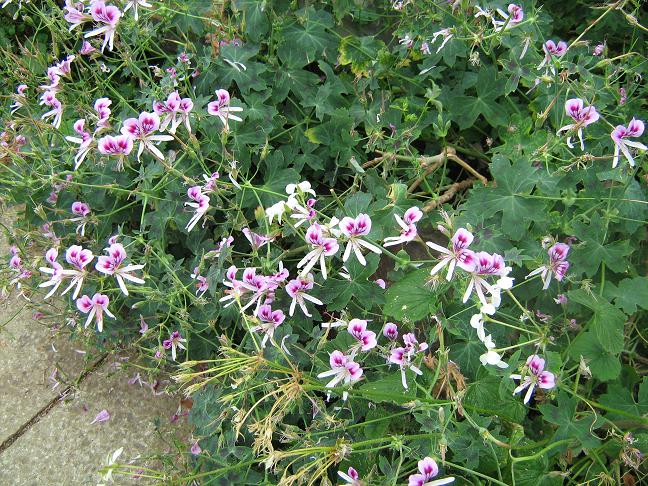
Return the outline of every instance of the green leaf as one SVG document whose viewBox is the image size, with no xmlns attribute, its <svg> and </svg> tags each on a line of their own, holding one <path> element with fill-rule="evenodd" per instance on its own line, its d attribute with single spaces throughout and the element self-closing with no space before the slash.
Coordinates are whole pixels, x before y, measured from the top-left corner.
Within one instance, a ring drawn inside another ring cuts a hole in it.
<svg viewBox="0 0 648 486">
<path fill-rule="evenodd" d="M 543 404 L 538 407 L 544 416 L 545 420 L 558 426 L 558 428 L 553 437 L 552 442 L 556 442 L 564 439 L 576 440 L 583 449 L 590 449 L 599 445 L 600 441 L 592 431 L 596 423 L 596 418 L 591 412 L 579 412 L 579 419 L 576 419 L 576 411 L 579 401 L 577 398 L 571 397 L 564 393 L 560 393 L 557 398 L 557 406 L 550 404 Z"/>
<path fill-rule="evenodd" d="M 569 298 L 573 301 L 585 306 L 594 312 L 589 324 L 588 329 L 594 332 L 603 348 L 611 353 L 616 354 L 620 353 L 623 349 L 624 341 L 624 337 L 623 333 L 626 316 L 618 309 L 603 298 L 589 293 L 579 288 L 578 290 L 569 292 Z"/>
<path fill-rule="evenodd" d="M 502 231 L 513 240 L 517 241 L 528 235 L 527 231 L 532 221 L 541 220 L 546 212 L 545 203 L 540 200 L 524 197 L 531 193 L 535 185 L 537 169 L 533 167 L 528 159 L 523 157 L 519 158 L 513 163 L 507 158 L 498 154 L 493 157 L 490 170 L 497 184 L 497 187 L 478 187 L 472 191 L 470 197 L 463 207 L 466 212 L 489 218 L 498 213 L 502 213 Z"/>
<path fill-rule="evenodd" d="M 631 279 L 629 278 L 622 280 L 617 287 L 610 284 L 606 287 L 607 293 L 610 297 L 614 298 L 615 305 L 620 308 L 629 315 L 634 314 L 637 310 L 637 306 L 648 310 L 648 277 L 636 277 Z"/>
<path fill-rule="evenodd" d="M 278 51 L 279 58 L 288 65 L 300 67 L 312 62 L 320 56 L 326 57 L 334 56 L 337 43 L 336 38 L 326 30 L 333 26 L 333 19 L 331 15 L 323 10 L 316 10 L 309 6 L 298 13 L 298 20 L 284 28 L 282 41 Z"/>
<path fill-rule="evenodd" d="M 362 37 L 348 36 L 340 41 L 339 50 L 339 57 L 338 62 L 342 65 L 351 65 L 351 70 L 355 75 L 362 76 L 369 76 L 372 67 L 376 62 L 379 50 L 385 47 L 384 42 L 373 36 Z"/>
<path fill-rule="evenodd" d="M 608 407 L 639 417 L 644 417 L 648 412 L 648 377 L 644 377 L 639 389 L 637 401 L 635 401 L 631 391 L 627 387 L 617 383 L 609 384 L 606 393 L 600 397 L 599 402 Z M 615 421 L 616 419 L 623 420 L 629 419 L 625 415 L 612 412 L 607 412 L 606 417 Z"/>
<path fill-rule="evenodd" d="M 322 301 L 327 303 L 327 310 L 332 311 L 343 310 L 353 298 L 361 307 L 369 309 L 374 305 L 379 305 L 384 302 L 384 298 L 382 294 L 382 290 L 373 280 L 368 280 L 375 272 L 378 266 L 380 260 L 380 256 L 373 253 L 366 255 L 367 266 L 362 266 L 353 255 L 345 265 L 349 272 L 351 280 L 329 278 L 319 294 Z"/>
<path fill-rule="evenodd" d="M 575 339 L 569 347 L 569 354 L 574 360 L 578 362 L 581 356 L 584 358 L 592 373 L 592 376 L 602 381 L 611 381 L 619 376 L 621 369 L 621 364 L 617 355 L 609 351 L 601 344 L 599 339 L 593 331 L 586 331 Z"/>
<path fill-rule="evenodd" d="M 520 423 L 526 415 L 527 410 L 520 398 L 512 395 L 509 391 L 505 391 L 500 389 L 501 378 L 496 376 L 485 376 L 485 377 L 469 385 L 465 398 L 465 402 L 473 407 L 477 408 L 480 412 L 500 416 L 515 423 Z"/>
<path fill-rule="evenodd" d="M 427 283 L 430 277 L 428 268 L 422 268 L 411 272 L 402 279 L 389 287 L 385 295 L 385 306 L 383 310 L 384 314 L 400 321 L 414 322 L 422 319 L 428 316 L 434 312 L 436 307 L 436 300 L 435 295 L 430 287 Z"/>
<path fill-rule="evenodd" d="M 595 213 L 591 218 L 589 224 L 577 220 L 573 225 L 575 237 L 586 243 L 582 246 L 574 249 L 572 260 L 576 267 L 583 270 L 589 278 L 594 276 L 598 271 L 601 264 L 603 263 L 611 270 L 618 273 L 624 272 L 627 265 L 625 257 L 633 251 L 627 240 L 616 241 L 606 244 L 607 225 L 599 213 Z"/>
<path fill-rule="evenodd" d="M 406 375 L 408 386 L 408 390 L 404 389 L 401 381 L 402 377 L 399 369 L 392 369 L 392 372 L 386 375 L 377 381 L 364 384 L 359 389 L 365 397 L 369 398 L 374 402 L 378 403 L 383 402 L 388 402 L 400 404 L 412 401 L 416 398 L 417 389 L 415 383 L 416 375 L 408 369 Z"/>
</svg>

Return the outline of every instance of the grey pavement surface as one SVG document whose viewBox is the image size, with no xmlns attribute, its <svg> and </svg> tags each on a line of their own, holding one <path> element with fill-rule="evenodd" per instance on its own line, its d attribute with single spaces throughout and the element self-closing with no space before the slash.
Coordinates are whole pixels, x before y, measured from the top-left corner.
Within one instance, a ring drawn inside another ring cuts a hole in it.
<svg viewBox="0 0 648 486">
<path fill-rule="evenodd" d="M 65 331 L 54 333 L 47 324 L 35 320 L 22 297 L 14 293 L 6 302 L 0 303 L 0 485 L 95 485 L 102 481 L 97 471 L 106 464 L 106 456 L 122 446 L 124 450 L 118 462 L 125 463 L 135 459 L 136 463 L 154 468 L 158 465 L 153 456 L 174 450 L 168 440 L 173 435 L 186 442 L 188 434 L 187 422 L 174 425 L 168 421 L 178 408 L 179 397 L 155 396 L 149 387 L 128 383 L 129 376 L 115 364 L 123 360 L 123 356 L 110 354 L 97 366 L 93 367 L 102 356 L 98 353 L 79 349 L 80 344 L 69 339 Z M 114 475 L 115 484 L 152 484 L 145 479 L 136 480 Z M 0 258 L 8 258 L 9 252 L 4 236 L 0 234 Z M 110 420 L 90 424 L 103 408 L 109 412 Z M 83 374 L 85 378 L 71 388 L 64 399 L 58 399 L 69 384 L 74 385 Z M 58 387 L 51 378 L 53 370 L 57 370 Z M 156 419 L 161 426 L 162 434 L 157 432 Z M 18 431 L 21 435 L 12 441 Z"/>
</svg>

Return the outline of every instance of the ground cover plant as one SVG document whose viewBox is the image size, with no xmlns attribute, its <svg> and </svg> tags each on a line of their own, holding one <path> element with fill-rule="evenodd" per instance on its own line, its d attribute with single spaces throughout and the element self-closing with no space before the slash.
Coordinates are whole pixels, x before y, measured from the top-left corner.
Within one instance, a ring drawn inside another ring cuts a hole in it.
<svg viewBox="0 0 648 486">
<path fill-rule="evenodd" d="M 163 0 L 33 2 L 10 0 L 3 3 L 2 59 L 3 125 L 0 166 L 0 198 L 20 212 L 13 228 L 5 228 L 14 244 L 2 268 L 2 294 L 29 300 L 38 318 L 102 349 L 136 350 L 133 370 L 152 379 L 163 369 L 174 373 L 168 388 L 186 395 L 195 440 L 183 446 L 185 461 L 163 460 L 160 469 L 146 469 L 115 452 L 102 469 L 105 481 L 128 475 L 176 484 L 262 484 L 433 485 L 450 484 L 640 484 L 647 476 L 643 457 L 648 439 L 646 223 L 646 19 L 637 0 L 602 2 L 428 0 L 252 1 Z"/>
</svg>

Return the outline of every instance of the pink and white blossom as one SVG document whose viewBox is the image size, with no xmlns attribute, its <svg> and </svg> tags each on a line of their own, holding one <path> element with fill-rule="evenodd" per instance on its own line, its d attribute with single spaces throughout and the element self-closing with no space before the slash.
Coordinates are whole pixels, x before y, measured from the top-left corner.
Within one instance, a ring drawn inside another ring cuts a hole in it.
<svg viewBox="0 0 648 486">
<path fill-rule="evenodd" d="M 98 271 L 108 275 L 114 276 L 121 290 L 124 295 L 130 295 L 125 284 L 125 280 L 138 284 L 144 284 L 145 282 L 142 278 L 135 276 L 132 272 L 143 269 L 145 265 L 141 264 L 133 265 L 122 265 L 127 257 L 126 251 L 122 244 L 118 243 L 114 243 L 104 250 L 109 254 L 106 256 L 99 256 L 95 267 Z"/>
<path fill-rule="evenodd" d="M 217 89 L 215 95 L 216 93 L 217 100 L 209 103 L 207 109 L 208 114 L 218 117 L 224 125 L 225 129 L 229 129 L 228 121 L 232 120 L 241 122 L 243 120 L 238 116 L 231 113 L 243 112 L 243 108 L 230 106 L 230 95 L 228 91 L 224 89 Z"/>
<path fill-rule="evenodd" d="M 71 212 L 78 218 L 71 218 L 70 221 L 75 222 L 79 221 L 81 223 L 76 227 L 76 232 L 82 236 L 86 235 L 85 234 L 85 227 L 87 223 L 87 217 L 91 212 L 89 205 L 85 203 L 80 201 L 75 201 L 71 207 Z"/>
<path fill-rule="evenodd" d="M 199 273 L 199 267 L 195 267 L 193 273 L 191 274 L 191 278 L 196 280 L 196 295 L 200 297 L 209 289 L 209 285 L 206 278 Z"/>
<path fill-rule="evenodd" d="M 97 328 L 99 332 L 103 332 L 103 323 L 104 313 L 109 317 L 115 319 L 115 316 L 109 311 L 108 306 L 110 301 L 108 296 L 99 293 L 95 293 L 91 299 L 88 295 L 84 295 L 76 300 L 77 308 L 83 313 L 89 315 L 83 327 L 87 328 L 94 318 L 96 322 Z"/>
<path fill-rule="evenodd" d="M 306 306 L 305 301 L 309 301 L 316 305 L 323 305 L 323 302 L 307 293 L 309 291 L 313 289 L 313 277 L 311 273 L 305 276 L 299 276 L 295 279 L 289 281 L 285 288 L 286 291 L 292 299 L 289 310 L 289 316 L 293 317 L 295 309 L 297 303 L 304 314 L 308 317 L 312 317 Z"/>
<path fill-rule="evenodd" d="M 87 274 L 85 267 L 95 258 L 91 250 L 85 249 L 78 245 L 71 245 L 66 251 L 65 257 L 68 264 L 72 265 L 73 269 L 62 269 L 60 272 L 63 278 L 72 278 L 70 285 L 60 294 L 63 295 L 75 286 L 75 289 L 72 295 L 72 299 L 76 299 L 81 290 L 85 278 Z M 51 265 L 55 268 L 55 264 Z"/>
<path fill-rule="evenodd" d="M 169 339 L 163 341 L 163 346 L 166 350 L 171 349 L 172 353 L 172 358 L 175 362 L 177 355 L 177 349 L 181 349 L 186 350 L 186 348 L 183 343 L 187 342 L 187 340 L 181 336 L 180 332 L 176 330 L 171 333 Z"/>
<path fill-rule="evenodd" d="M 10 106 L 11 110 L 10 114 L 14 114 L 18 110 L 24 106 L 27 101 L 25 93 L 28 88 L 28 86 L 24 84 L 19 84 L 16 89 L 16 93 L 12 95 L 13 100 L 14 98 L 14 103 Z"/>
<path fill-rule="evenodd" d="M 383 335 L 393 342 L 397 340 L 399 334 L 398 331 L 398 327 L 395 323 L 389 322 L 387 323 L 386 323 L 383 329 Z"/>
<path fill-rule="evenodd" d="M 188 189 L 187 193 L 189 197 L 193 202 L 185 202 L 184 205 L 194 208 L 194 214 L 190 219 L 185 228 L 189 233 L 206 213 L 210 207 L 209 205 L 210 199 L 207 195 L 203 194 L 201 186 L 194 186 Z"/>
<path fill-rule="evenodd" d="M 81 137 L 69 136 L 65 137 L 67 141 L 79 145 L 77 152 L 74 158 L 75 163 L 74 170 L 77 170 L 92 148 L 93 140 L 92 134 L 85 130 L 85 119 L 79 119 L 73 124 L 74 131 Z"/>
<path fill-rule="evenodd" d="M 155 146 L 155 142 L 170 141 L 174 139 L 171 135 L 158 135 L 154 134 L 160 129 L 160 121 L 159 116 L 155 113 L 142 112 L 138 118 L 129 118 L 124 121 L 121 131 L 122 134 L 130 137 L 135 141 L 139 141 L 137 157 L 139 162 L 144 149 L 147 150 L 160 160 L 165 160 L 164 156 L 160 150 Z"/>
<path fill-rule="evenodd" d="M 397 213 L 394 216 L 398 224 L 401 228 L 400 236 L 396 237 L 388 237 L 384 239 L 384 246 L 387 247 L 406 243 L 415 239 L 418 234 L 416 224 L 422 218 L 423 214 L 421 210 L 417 207 L 412 207 L 407 210 L 402 218 Z"/>
<path fill-rule="evenodd" d="M 114 156 L 118 156 L 118 160 L 116 168 L 120 171 L 123 170 L 125 160 L 131 152 L 133 148 L 133 140 L 130 136 L 124 135 L 119 135 L 115 136 L 105 136 L 98 140 L 97 144 L 99 152 L 103 155 Z"/>
<path fill-rule="evenodd" d="M 262 247 L 270 242 L 274 240 L 274 237 L 265 236 L 252 232 L 248 227 L 242 229 L 242 232 L 248 241 L 249 241 L 253 251 L 258 251 Z"/>
<path fill-rule="evenodd" d="M 567 50 L 567 46 L 566 42 L 562 41 L 556 43 L 552 40 L 547 40 L 543 45 L 543 50 L 545 54 L 542 62 L 537 68 L 540 69 L 546 65 L 551 62 L 552 58 L 560 58 L 565 54 Z M 556 73 L 552 65 L 551 69 L 552 73 Z"/>
<path fill-rule="evenodd" d="M 116 6 L 110 5 L 107 6 L 104 1 L 96 0 L 90 6 L 91 17 L 94 21 L 100 24 L 100 26 L 91 31 L 87 32 L 84 37 L 87 38 L 103 34 L 104 40 L 100 51 L 103 52 L 107 45 L 112 52 L 113 48 L 114 40 L 117 25 L 123 13 Z"/>
<path fill-rule="evenodd" d="M 69 28 L 70 32 L 76 28 L 84 23 L 92 20 L 92 16 L 88 14 L 84 13 L 84 6 L 83 2 L 72 0 L 66 0 L 64 8 L 65 12 L 64 18 L 67 22 L 71 24 Z"/>
<path fill-rule="evenodd" d="M 319 261 L 323 279 L 327 280 L 327 274 L 325 258 L 335 255 L 340 248 L 336 239 L 325 237 L 324 230 L 319 224 L 315 223 L 308 228 L 305 236 L 306 242 L 310 245 L 311 249 L 297 264 L 297 268 L 302 268 L 301 275 L 305 275 L 309 273 Z"/>
<path fill-rule="evenodd" d="M 138 8 L 152 8 L 153 6 L 145 0 L 129 0 L 124 7 L 124 13 L 128 11 L 129 9 L 133 8 L 134 17 L 137 22 L 139 15 Z"/>
<path fill-rule="evenodd" d="M 454 35 L 451 28 L 445 28 L 433 33 L 432 36 L 432 43 L 435 43 L 438 37 L 440 37 L 443 39 L 436 51 L 436 53 L 440 52 L 447 43 Z"/>
<path fill-rule="evenodd" d="M 399 365 L 404 389 L 408 389 L 408 386 L 406 376 L 406 370 L 409 369 L 417 375 L 422 375 L 422 371 L 418 367 L 413 364 L 413 362 L 417 354 L 423 352 L 429 348 L 426 342 L 421 343 L 420 344 L 413 333 L 408 333 L 403 335 L 404 347 L 399 347 L 392 349 L 388 358 L 388 362 Z"/>
<path fill-rule="evenodd" d="M 556 243 L 548 250 L 549 260 L 549 265 L 544 265 L 533 271 L 524 278 L 528 278 L 539 274 L 543 282 L 543 290 L 547 290 L 554 275 L 557 281 L 562 281 L 569 267 L 569 262 L 565 261 L 570 248 L 569 245 L 562 243 Z"/>
<path fill-rule="evenodd" d="M 353 357 L 358 348 L 362 351 L 366 352 L 376 347 L 377 345 L 376 333 L 367 329 L 367 321 L 359 319 L 352 319 L 348 324 L 347 330 L 350 335 L 356 339 L 358 345 L 355 345 L 351 355 Z"/>
<path fill-rule="evenodd" d="M 426 457 L 422 460 L 418 461 L 418 467 L 419 473 L 417 474 L 410 475 L 408 479 L 408 486 L 439 486 L 451 483 L 455 481 L 455 477 L 448 477 L 435 480 L 433 478 L 439 474 L 439 469 L 436 461 L 429 457 Z"/>
<path fill-rule="evenodd" d="M 347 262 L 352 250 L 361 265 L 366 266 L 366 260 L 363 255 L 361 250 L 363 247 L 377 254 L 381 254 L 382 250 L 377 246 L 360 238 L 369 234 L 371 230 L 372 223 L 370 217 L 366 214 L 361 213 L 356 218 L 346 217 L 341 220 L 339 224 L 339 228 L 342 234 L 348 238 L 347 246 L 343 255 L 343 262 Z"/>
<path fill-rule="evenodd" d="M 79 54 L 86 56 L 91 54 L 92 53 L 97 51 L 97 50 L 89 41 L 85 40 L 84 39 L 81 49 L 79 50 Z"/>
<path fill-rule="evenodd" d="M 583 128 L 595 122 L 599 119 L 599 115 L 595 107 L 592 105 L 585 107 L 582 99 L 576 98 L 567 100 L 565 104 L 565 110 L 567 115 L 573 119 L 574 123 L 568 124 L 558 129 L 557 134 L 559 134 L 564 131 L 576 131 L 580 142 L 581 150 L 584 150 Z M 571 141 L 571 136 L 568 136 L 567 141 L 568 148 L 573 148 L 573 145 Z"/>
<path fill-rule="evenodd" d="M 493 19 L 492 22 L 497 32 L 503 29 L 507 29 L 514 26 L 518 24 L 522 21 L 524 17 L 524 13 L 523 9 L 519 5 L 513 4 L 509 4 L 507 8 L 507 12 L 505 12 L 501 9 L 496 9 L 497 13 L 504 19 L 500 20 Z"/>
<path fill-rule="evenodd" d="M 538 387 L 544 389 L 551 389 L 555 387 L 555 375 L 549 371 L 545 371 L 545 360 L 537 355 L 530 355 L 527 359 L 523 374 L 513 374 L 509 377 L 516 380 L 521 380 L 520 384 L 514 390 L 513 395 L 527 389 L 523 402 L 527 404 L 530 400 L 535 388 Z"/>
<path fill-rule="evenodd" d="M 446 266 L 448 266 L 448 272 L 445 278 L 449 281 L 451 280 L 456 266 L 468 272 L 472 270 L 474 262 L 475 253 L 468 248 L 474 239 L 474 235 L 464 228 L 459 228 L 451 239 L 452 247 L 450 250 L 433 242 L 425 242 L 428 246 L 442 254 L 439 263 L 430 271 L 433 276 Z"/>
<path fill-rule="evenodd" d="M 41 117 L 42 120 L 46 120 L 50 118 L 54 117 L 52 124 L 55 128 L 59 129 L 62 119 L 63 109 L 63 105 L 56 97 L 56 92 L 52 90 L 48 90 L 42 95 L 40 104 L 52 108 L 51 110 L 43 114 Z"/>
<path fill-rule="evenodd" d="M 264 336 L 261 343 L 261 347 L 264 348 L 269 338 L 272 341 L 275 329 L 284 322 L 285 316 L 282 310 L 278 309 L 273 311 L 271 305 L 265 304 L 260 306 L 256 314 L 256 315 L 259 320 L 260 324 L 251 328 L 251 332 L 262 332 Z"/>
<path fill-rule="evenodd" d="M 110 127 L 109 120 L 111 113 L 111 109 L 109 108 L 112 104 L 112 100 L 105 97 L 95 100 L 94 106 L 94 110 L 96 111 L 98 119 L 96 126 L 95 133 L 99 132 Z"/>
<path fill-rule="evenodd" d="M 359 475 L 357 471 L 353 467 L 349 467 L 346 473 L 342 471 L 338 471 L 338 475 L 345 481 L 345 486 L 363 486 L 359 479 Z"/>
<path fill-rule="evenodd" d="M 481 303 L 485 306 L 489 304 L 484 293 L 486 291 L 492 295 L 499 293 L 499 288 L 496 286 L 487 282 L 486 278 L 492 276 L 507 277 L 512 268 L 506 266 L 503 257 L 498 254 L 490 254 L 486 252 L 479 252 L 473 255 L 472 267 L 469 271 L 471 272 L 471 278 L 464 294 L 462 302 L 467 303 L 474 289 Z M 512 283 L 512 279 L 507 279 L 507 286 Z"/>
<path fill-rule="evenodd" d="M 612 167 L 616 168 L 620 158 L 620 153 L 622 153 L 632 168 L 635 166 L 634 159 L 628 147 L 629 147 L 641 150 L 648 150 L 647 146 L 639 142 L 628 140 L 628 138 L 636 138 L 641 136 L 644 131 L 644 125 L 643 121 L 632 118 L 627 127 L 622 125 L 619 125 L 612 131 L 611 136 L 615 146 L 614 151 L 613 163 Z"/>
<path fill-rule="evenodd" d="M 337 350 L 330 353 L 330 364 L 331 370 L 326 371 L 318 374 L 317 378 L 334 377 L 324 386 L 327 388 L 332 388 L 341 383 L 344 385 L 351 384 L 358 381 L 362 377 L 363 373 L 361 366 L 350 357 L 345 355 L 341 351 Z M 343 394 L 343 400 L 346 400 L 348 396 L 348 392 L 344 391 Z"/>
</svg>

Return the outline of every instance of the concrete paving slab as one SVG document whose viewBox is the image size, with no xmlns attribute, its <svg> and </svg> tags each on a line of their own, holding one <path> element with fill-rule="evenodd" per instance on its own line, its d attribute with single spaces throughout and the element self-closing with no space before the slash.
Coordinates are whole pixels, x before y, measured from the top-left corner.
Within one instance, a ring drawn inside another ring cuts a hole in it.
<svg viewBox="0 0 648 486">
<path fill-rule="evenodd" d="M 180 424 L 170 424 L 169 419 L 176 411 L 180 399 L 165 395 L 155 396 L 149 387 L 128 383 L 128 375 L 113 365 L 124 360 L 113 354 L 104 356 L 102 362 L 98 352 L 80 350 L 79 342 L 71 341 L 63 323 L 35 320 L 22 297 L 15 293 L 0 305 L 0 485 L 64 485 L 69 486 L 98 484 L 100 477 L 97 472 L 106 462 L 106 456 L 121 447 L 125 448 L 118 462 L 124 463 L 142 456 L 136 463 L 145 467 L 157 467 L 154 457 L 160 453 L 174 452 L 167 441 L 175 434 L 185 444 L 188 439 L 188 427 L 182 418 Z M 7 241 L 0 230 L 0 258 L 8 258 L 9 252 Z M 136 481 L 115 475 L 115 484 L 151 484 L 144 479 Z M 105 408 L 110 415 L 110 420 L 91 424 L 96 415 Z M 0 208 L 0 219 L 6 223 L 8 213 Z M 60 301 L 49 305 L 63 305 Z M 65 399 L 59 399 L 63 392 Z"/>
<path fill-rule="evenodd" d="M 91 373 L 70 397 L 53 407 L 46 416 L 32 426 L 7 449 L 0 454 L 0 484 L 35 486 L 61 484 L 72 486 L 98 484 L 100 477 L 96 471 L 106 464 L 106 456 L 121 447 L 125 448 L 118 462 L 125 463 L 141 455 L 136 464 L 155 468 L 155 461 L 144 459 L 159 453 L 173 452 L 166 440 L 177 426 L 169 424 L 169 419 L 177 408 L 178 400 L 165 395 L 153 396 L 151 388 L 128 383 L 128 377 L 121 371 L 112 371 L 112 360 L 107 359 L 99 369 Z M 92 424 L 97 414 L 105 409 L 110 415 L 109 420 Z M 116 484 L 132 484 L 129 480 L 121 476 L 114 476 Z M 136 484 L 147 484 L 147 480 L 139 480 Z M 161 428 L 156 427 L 156 416 Z"/>
</svg>

